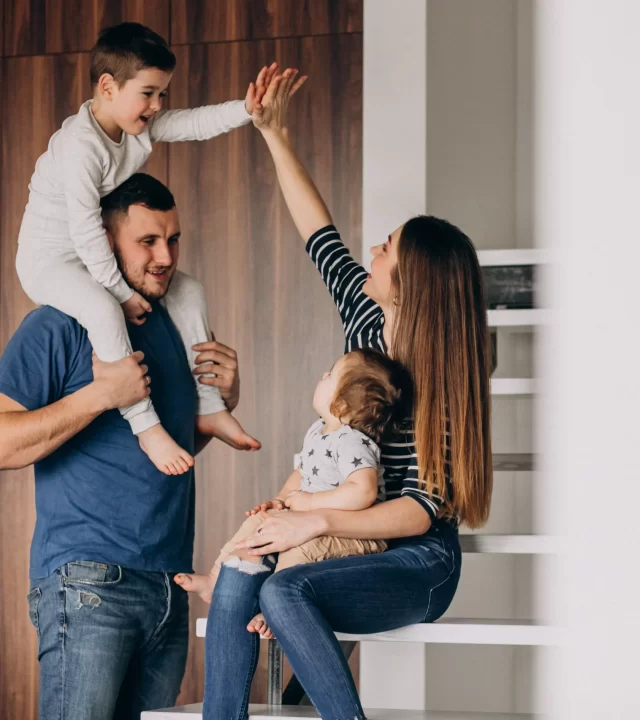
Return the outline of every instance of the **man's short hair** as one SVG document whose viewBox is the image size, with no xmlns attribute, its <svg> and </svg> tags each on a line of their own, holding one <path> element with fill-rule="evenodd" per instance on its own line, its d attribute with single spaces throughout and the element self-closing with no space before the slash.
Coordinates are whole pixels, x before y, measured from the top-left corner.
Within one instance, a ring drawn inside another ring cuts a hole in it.
<svg viewBox="0 0 640 720">
<path fill-rule="evenodd" d="M 169 189 L 161 182 L 155 178 L 145 173 L 136 173 L 100 200 L 103 221 L 107 226 L 111 225 L 118 215 L 126 215 L 131 205 L 140 205 L 151 210 L 166 212 L 175 207 L 175 200 Z"/>
<path fill-rule="evenodd" d="M 118 25 L 102 30 L 91 52 L 90 78 L 92 87 L 96 85 L 101 75 L 107 73 L 112 75 L 119 86 L 135 76 L 141 69 L 156 68 L 166 72 L 173 72 L 176 64 L 175 56 L 164 39 L 149 28 L 139 23 L 125 22 Z"/>
</svg>

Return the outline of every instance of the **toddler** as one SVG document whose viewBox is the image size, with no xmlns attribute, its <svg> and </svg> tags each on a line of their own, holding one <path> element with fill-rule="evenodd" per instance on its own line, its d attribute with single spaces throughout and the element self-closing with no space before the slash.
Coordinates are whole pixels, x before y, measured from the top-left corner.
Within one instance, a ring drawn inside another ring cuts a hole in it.
<svg viewBox="0 0 640 720">
<path fill-rule="evenodd" d="M 261 70 L 255 85 L 251 83 L 244 102 L 240 100 L 188 110 L 160 110 L 177 60 L 162 37 L 138 23 L 125 23 L 102 31 L 91 55 L 91 80 L 94 96 L 51 137 L 47 151 L 39 158 L 29 187 L 30 193 L 20 231 L 16 264 L 18 275 L 26 294 L 37 304 L 48 304 L 75 318 L 86 329 L 96 355 L 103 361 L 116 361 L 132 353 L 125 320 L 139 325 L 144 322 L 143 314 L 152 310 L 148 300 L 128 284 L 120 271 L 101 220 L 100 199 L 139 170 L 151 153 L 153 143 L 209 139 L 250 122 L 254 106 L 276 69 L 276 65 Z M 196 356 L 191 346 L 211 340 L 204 291 L 200 283 L 178 271 L 162 301 L 181 336 L 191 367 Z M 163 428 L 149 398 L 120 410 L 155 467 L 170 475 L 186 472 L 194 463 L 190 454 L 178 446 Z M 248 435 L 226 409 L 217 387 L 197 383 L 199 431 L 218 437 L 232 446 L 258 450 L 260 444 Z"/>
<path fill-rule="evenodd" d="M 301 452 L 297 457 L 297 466 L 275 498 L 247 512 L 248 517 L 234 536 L 224 547 L 208 575 L 177 574 L 174 580 L 185 589 L 198 594 L 209 603 L 222 563 L 250 572 L 258 572 L 270 569 L 265 562 L 273 566 L 273 559 L 256 557 L 254 562 L 240 559 L 235 552 L 236 545 L 254 533 L 263 522 L 260 512 L 278 513 L 288 510 L 303 511 L 327 508 L 346 510 L 362 510 L 385 498 L 379 447 L 382 436 L 405 418 L 410 411 L 411 384 L 407 374 L 400 365 L 381 353 L 371 349 L 359 349 L 343 355 L 318 383 L 314 394 L 313 405 L 320 417 L 307 431 Z M 385 541 L 321 537 L 277 555 L 276 572 L 295 565 L 335 558 L 383 552 L 386 548 Z M 267 629 L 260 614 L 250 623 L 259 633 Z"/>
</svg>

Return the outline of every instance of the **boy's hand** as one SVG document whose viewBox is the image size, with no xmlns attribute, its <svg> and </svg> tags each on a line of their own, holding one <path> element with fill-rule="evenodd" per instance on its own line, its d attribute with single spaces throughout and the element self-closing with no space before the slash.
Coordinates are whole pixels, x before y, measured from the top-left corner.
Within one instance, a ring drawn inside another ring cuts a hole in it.
<svg viewBox="0 0 640 720">
<path fill-rule="evenodd" d="M 127 320 L 133 324 L 138 325 L 142 325 L 147 319 L 141 316 L 152 311 L 152 308 L 149 302 L 142 297 L 138 292 L 135 292 L 130 299 L 121 304 L 123 311 Z"/>
<path fill-rule="evenodd" d="M 314 494 L 297 490 L 299 491 L 294 491 L 288 495 L 285 501 L 285 506 L 292 511 L 303 512 L 312 510 L 312 498 Z"/>
<path fill-rule="evenodd" d="M 245 513 L 248 516 L 259 514 L 261 512 L 265 512 L 272 509 L 275 510 L 285 510 L 285 504 L 282 500 L 278 498 L 274 498 L 256 506 L 250 510 Z"/>
<path fill-rule="evenodd" d="M 256 105 L 261 101 L 272 79 L 275 75 L 278 69 L 278 62 L 273 62 L 270 67 L 265 66 L 260 70 L 255 83 L 251 82 L 248 89 L 245 99 L 245 108 L 248 114 L 252 116 Z"/>
</svg>

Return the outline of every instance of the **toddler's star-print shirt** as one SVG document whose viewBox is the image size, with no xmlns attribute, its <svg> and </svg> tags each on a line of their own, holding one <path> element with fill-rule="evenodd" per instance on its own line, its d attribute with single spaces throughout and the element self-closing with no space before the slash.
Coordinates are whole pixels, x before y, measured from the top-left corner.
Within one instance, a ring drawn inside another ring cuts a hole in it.
<svg viewBox="0 0 640 720">
<path fill-rule="evenodd" d="M 301 491 L 313 493 L 332 490 L 342 485 L 353 472 L 366 468 L 374 468 L 378 475 L 379 500 L 384 499 L 384 488 L 380 463 L 380 450 L 377 444 L 365 434 L 347 425 L 343 425 L 336 431 L 322 433 L 323 420 L 319 419 L 310 428 L 305 437 L 302 450 L 298 457 L 297 467 L 302 476 Z"/>
</svg>

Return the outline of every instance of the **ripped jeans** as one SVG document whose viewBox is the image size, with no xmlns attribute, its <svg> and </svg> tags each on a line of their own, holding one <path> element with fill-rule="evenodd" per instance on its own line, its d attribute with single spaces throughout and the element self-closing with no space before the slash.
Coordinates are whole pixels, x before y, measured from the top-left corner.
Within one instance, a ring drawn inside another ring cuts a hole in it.
<svg viewBox="0 0 640 720">
<path fill-rule="evenodd" d="M 174 706 L 185 669 L 188 644 L 188 595 L 173 582 L 173 576 L 165 573 L 130 570 L 116 565 L 82 561 L 67 563 L 45 579 L 32 580 L 28 597 L 30 618 L 38 633 L 38 656 L 40 667 L 39 720 L 139 720 L 141 711 Z"/>
<path fill-rule="evenodd" d="M 335 559 L 292 567 L 273 574 L 273 565 L 265 564 L 260 572 L 242 572 L 243 566 L 224 564 L 218 578 L 209 612 L 206 636 L 204 720 L 247 720 L 250 687 L 257 665 L 260 640 L 258 634 L 247 632 L 246 625 L 260 609 L 306 692 L 323 720 L 363 720 L 364 715 L 351 673 L 334 631 L 360 634 L 387 631 L 411 624 L 435 621 L 445 612 L 454 596 L 460 576 L 461 558 L 457 529 L 437 522 L 425 536 L 393 542 L 385 553 Z"/>
</svg>

